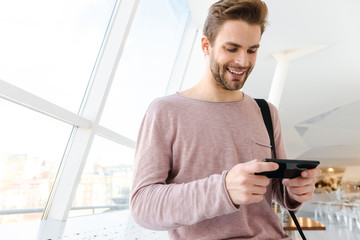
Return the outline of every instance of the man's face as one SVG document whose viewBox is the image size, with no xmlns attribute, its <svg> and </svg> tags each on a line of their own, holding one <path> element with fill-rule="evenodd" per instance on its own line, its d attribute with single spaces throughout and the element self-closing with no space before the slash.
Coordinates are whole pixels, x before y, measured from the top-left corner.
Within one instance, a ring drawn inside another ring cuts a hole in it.
<svg viewBox="0 0 360 240">
<path fill-rule="evenodd" d="M 251 25 L 241 20 L 229 20 L 224 23 L 219 32 L 212 47 L 210 47 L 210 69 L 217 86 L 227 90 L 238 90 L 242 88 L 247 78 L 254 67 L 261 37 L 261 30 L 259 25 Z"/>
</svg>

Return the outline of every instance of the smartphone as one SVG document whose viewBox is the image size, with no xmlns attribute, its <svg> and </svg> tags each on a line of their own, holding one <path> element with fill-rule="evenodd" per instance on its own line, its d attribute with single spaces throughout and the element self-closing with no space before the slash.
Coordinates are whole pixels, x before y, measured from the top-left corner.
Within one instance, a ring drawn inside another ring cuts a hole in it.
<svg viewBox="0 0 360 240">
<path fill-rule="evenodd" d="M 268 177 L 269 178 L 295 178 L 301 175 L 301 172 L 305 170 L 316 168 L 320 163 L 319 161 L 312 160 L 308 160 L 286 159 L 273 159 L 267 158 L 262 161 L 267 162 L 274 162 L 279 164 L 279 168 L 278 169 L 274 171 L 255 173 L 255 175 L 264 175 Z"/>
</svg>

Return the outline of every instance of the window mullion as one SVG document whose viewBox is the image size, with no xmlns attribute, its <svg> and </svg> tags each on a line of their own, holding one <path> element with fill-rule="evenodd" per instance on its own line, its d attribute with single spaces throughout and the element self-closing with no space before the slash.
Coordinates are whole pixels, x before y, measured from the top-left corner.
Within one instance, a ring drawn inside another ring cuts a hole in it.
<svg viewBox="0 0 360 240">
<path fill-rule="evenodd" d="M 189 14 L 187 25 L 184 32 L 180 47 L 179 46 L 178 53 L 176 59 L 170 78 L 166 91 L 166 95 L 180 91 L 184 80 L 193 48 L 196 38 L 198 30 L 193 18 Z"/>
<path fill-rule="evenodd" d="M 80 111 L 80 116 L 89 119 L 94 123 L 93 128 L 89 129 L 77 128 L 73 133 L 65 154 L 47 205 L 42 220 L 65 221 L 67 217 L 73 201 L 79 181 L 95 134 L 98 126 L 97 125 L 100 119 L 107 97 L 117 66 L 119 60 L 138 4 L 138 1 L 128 0 L 123 0 L 116 4 L 108 29 L 91 78 L 89 86 Z M 41 230 L 43 237 L 50 237 L 54 234 L 46 230 L 44 226 Z"/>
<path fill-rule="evenodd" d="M 120 144 L 128 147 L 132 149 L 135 149 L 136 142 L 135 141 L 124 136 L 109 129 L 102 126 L 98 126 L 96 134 L 103 137 Z"/>
<path fill-rule="evenodd" d="M 6 82 L 0 79 L 0 97 L 1 97 L 7 100 L 36 111 L 46 115 L 62 121 L 70 124 L 76 127 L 87 128 L 92 128 L 92 122 L 80 116 L 65 109 L 50 102 L 39 97 L 24 90 Z"/>
</svg>

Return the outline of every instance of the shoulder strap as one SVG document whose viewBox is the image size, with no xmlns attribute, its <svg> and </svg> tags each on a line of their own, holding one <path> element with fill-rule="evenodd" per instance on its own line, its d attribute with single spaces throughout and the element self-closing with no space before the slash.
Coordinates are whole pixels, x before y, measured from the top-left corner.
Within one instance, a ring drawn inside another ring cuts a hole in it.
<svg viewBox="0 0 360 240">
<path fill-rule="evenodd" d="M 266 126 L 270 141 L 270 143 L 273 155 L 276 160 L 277 156 L 276 158 L 276 152 L 274 138 L 273 128 L 270 110 L 267 102 L 263 99 L 254 99 L 260 107 L 262 115 L 265 125 Z"/>
<path fill-rule="evenodd" d="M 276 160 L 276 154 L 274 138 L 273 127 L 271 116 L 271 113 L 267 102 L 263 99 L 254 99 L 260 107 L 262 115 L 270 140 L 271 147 L 273 154 L 273 155 Z M 290 215 L 292 218 L 296 226 L 298 231 L 300 234 L 303 240 L 307 240 L 298 222 L 294 212 L 289 210 Z M 281 180 L 279 180 L 280 186 L 281 195 L 283 196 L 283 185 Z"/>
</svg>

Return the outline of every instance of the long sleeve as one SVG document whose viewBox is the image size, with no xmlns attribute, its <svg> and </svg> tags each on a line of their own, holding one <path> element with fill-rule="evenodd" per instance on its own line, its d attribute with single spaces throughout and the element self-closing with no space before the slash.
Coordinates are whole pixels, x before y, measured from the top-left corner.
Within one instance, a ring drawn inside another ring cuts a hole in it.
<svg viewBox="0 0 360 240">
<path fill-rule="evenodd" d="M 133 217 L 138 224 L 149 229 L 160 230 L 166 230 L 178 227 L 184 225 L 191 225 L 204 220 L 213 218 L 219 215 L 231 213 L 237 210 L 233 205 L 226 191 L 224 181 L 225 171 L 221 174 L 214 174 L 209 177 L 185 183 L 176 184 L 178 183 L 167 184 L 167 180 L 172 163 L 171 141 L 171 133 L 165 133 L 163 128 L 159 127 L 155 117 L 148 114 L 144 119 L 139 134 L 135 158 L 134 181 L 133 192 L 131 200 L 131 209 Z"/>
</svg>

